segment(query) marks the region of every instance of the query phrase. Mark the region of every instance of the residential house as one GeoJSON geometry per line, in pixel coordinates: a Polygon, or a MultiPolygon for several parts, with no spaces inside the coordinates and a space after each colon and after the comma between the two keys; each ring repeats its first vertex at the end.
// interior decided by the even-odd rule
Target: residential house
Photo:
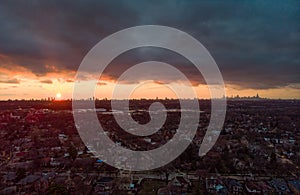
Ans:
{"type": "Polygon", "coordinates": [[[284,179],[281,179],[275,178],[270,181],[269,182],[270,185],[274,188],[276,193],[280,195],[285,195],[290,194],[290,191],[287,185],[287,184],[284,179]]]}
{"type": "Polygon", "coordinates": [[[251,194],[261,194],[261,190],[260,186],[255,183],[257,182],[252,181],[248,181],[247,183],[246,181],[245,187],[246,193],[251,194]]]}
{"type": "Polygon", "coordinates": [[[219,179],[211,177],[212,178],[206,178],[206,191],[210,193],[225,194],[227,194],[227,189],[223,182],[219,179]]]}
{"type": "Polygon", "coordinates": [[[288,180],[288,185],[292,192],[296,195],[300,195],[300,180],[290,180],[289,182],[288,180]]]}
{"type": "Polygon", "coordinates": [[[226,178],[225,183],[229,192],[233,194],[239,194],[243,193],[243,187],[241,183],[237,180],[233,179],[227,179],[226,178]]]}
{"type": "Polygon", "coordinates": [[[178,187],[180,188],[182,193],[186,193],[190,191],[191,191],[191,182],[186,178],[182,176],[178,176],[174,177],[170,182],[169,185],[178,187]]]}

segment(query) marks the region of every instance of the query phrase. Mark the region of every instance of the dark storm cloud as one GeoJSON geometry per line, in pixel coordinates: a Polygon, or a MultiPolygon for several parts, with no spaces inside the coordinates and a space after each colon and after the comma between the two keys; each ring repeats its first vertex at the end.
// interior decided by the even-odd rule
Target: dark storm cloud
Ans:
{"type": "MultiPolygon", "coordinates": [[[[210,52],[215,59],[225,79],[225,83],[239,85],[244,88],[266,89],[286,86],[291,84],[300,83],[300,22],[300,2],[295,0],[279,1],[178,1],[138,1],[121,1],[115,2],[103,1],[10,1],[0,4],[0,54],[9,56],[13,63],[27,68],[39,76],[54,70],[49,68],[49,64],[55,66],[57,70],[76,70],[84,56],[98,41],[116,31],[132,26],[150,24],[165,25],[177,28],[186,32],[197,38],[210,52]]],[[[171,62],[185,71],[189,78],[197,83],[202,83],[198,73],[183,59],[174,58],[165,51],[157,52],[148,50],[148,52],[157,55],[157,59],[171,62]]],[[[122,68],[131,66],[136,62],[150,58],[147,52],[136,51],[136,54],[130,54],[121,61],[115,61],[111,68],[107,70],[107,75],[114,79],[122,68]]],[[[2,61],[1,66],[6,66],[2,61]]]]}

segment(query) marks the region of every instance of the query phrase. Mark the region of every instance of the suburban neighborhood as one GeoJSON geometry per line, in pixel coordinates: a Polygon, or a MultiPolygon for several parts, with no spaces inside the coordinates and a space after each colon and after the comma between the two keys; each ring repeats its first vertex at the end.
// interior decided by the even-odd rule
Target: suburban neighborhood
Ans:
{"type": "MultiPolygon", "coordinates": [[[[270,100],[257,97],[249,98],[236,98],[228,98],[225,123],[217,142],[209,152],[203,157],[198,157],[198,151],[206,131],[210,116],[210,100],[199,100],[201,112],[197,134],[186,151],[172,162],[161,168],[148,171],[136,172],[114,168],[93,154],[93,148],[83,143],[75,127],[70,100],[63,101],[47,100],[16,101],[14,100],[1,102],[0,123],[0,165],[0,194],[157,194],[161,195],[174,194],[300,194],[300,188],[300,117],[300,100],[270,100]]],[[[144,123],[150,120],[147,111],[149,105],[155,101],[159,101],[165,105],[166,109],[170,109],[165,125],[153,135],[142,137],[133,136],[127,133],[119,127],[114,119],[109,100],[96,100],[97,114],[100,122],[110,139],[121,146],[136,150],[149,150],[159,147],[167,142],[176,132],[180,118],[180,108],[178,100],[170,99],[161,100],[131,100],[131,116],[139,122],[144,123]]]]}

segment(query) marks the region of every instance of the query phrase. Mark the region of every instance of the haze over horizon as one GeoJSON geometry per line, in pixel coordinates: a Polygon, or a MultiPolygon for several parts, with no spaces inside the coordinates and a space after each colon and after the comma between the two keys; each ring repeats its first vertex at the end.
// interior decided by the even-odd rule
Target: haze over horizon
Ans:
{"type": "MultiPolygon", "coordinates": [[[[253,96],[257,94],[264,98],[300,99],[300,2],[295,0],[281,1],[216,1],[166,1],[154,3],[143,1],[120,1],[116,2],[102,1],[83,1],[77,0],[70,3],[55,1],[20,1],[0,2],[0,100],[15,99],[38,99],[52,97],[60,99],[71,99],[76,71],[83,58],[91,48],[101,40],[109,35],[125,28],[140,25],[161,25],[173,27],[192,35],[206,47],[218,65],[224,79],[227,96],[253,96]]],[[[122,72],[136,64],[146,61],[162,61],[173,65],[184,73],[190,80],[199,98],[209,98],[210,94],[200,74],[189,61],[174,52],[163,49],[147,47],[130,50],[113,60],[100,79],[97,86],[96,97],[101,98],[109,98],[113,90],[114,85],[122,72]]],[[[158,80],[145,80],[143,76],[137,77],[134,82],[122,82],[122,86],[145,83],[133,93],[131,98],[177,98],[175,94],[163,84],[180,85],[184,89],[185,85],[177,82],[174,78],[163,77],[158,80]]],[[[89,82],[88,78],[84,82],[89,82]]]]}

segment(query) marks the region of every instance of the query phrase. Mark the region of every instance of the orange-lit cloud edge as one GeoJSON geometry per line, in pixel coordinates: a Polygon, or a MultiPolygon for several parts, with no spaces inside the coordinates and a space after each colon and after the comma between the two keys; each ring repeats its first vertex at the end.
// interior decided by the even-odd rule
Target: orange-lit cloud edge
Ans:
{"type": "MultiPolygon", "coordinates": [[[[0,67],[0,87],[1,91],[0,96],[0,100],[17,99],[40,99],[55,98],[59,92],[61,95],[60,99],[71,99],[74,85],[74,80],[76,73],[75,71],[65,70],[58,70],[53,66],[48,67],[52,71],[41,75],[37,75],[28,70],[23,67],[13,64],[14,69],[12,70],[6,67],[0,67]]],[[[238,95],[241,96],[253,96],[257,94],[261,97],[273,99],[300,99],[300,91],[299,84],[282,87],[267,89],[248,89],[241,86],[226,83],[225,79],[226,95],[229,97],[238,95]]],[[[148,81],[147,84],[141,85],[132,93],[130,97],[118,97],[113,99],[128,99],[133,98],[137,99],[142,98],[152,99],[159,98],[177,98],[176,94],[165,86],[163,81],[148,81]]],[[[107,76],[103,76],[98,82],[95,92],[95,97],[100,99],[105,98],[111,99],[113,91],[115,87],[116,81],[107,76]]],[[[203,84],[195,85],[193,83],[193,87],[199,99],[210,99],[210,94],[207,86],[203,84]]],[[[122,83],[123,88],[130,85],[136,85],[137,83],[133,84],[127,83],[122,83]]],[[[84,91],[81,97],[77,98],[90,98],[84,96],[84,91]]],[[[176,83],[169,83],[170,86],[178,84],[176,83]]],[[[183,88],[188,86],[181,85],[183,88]]]]}

